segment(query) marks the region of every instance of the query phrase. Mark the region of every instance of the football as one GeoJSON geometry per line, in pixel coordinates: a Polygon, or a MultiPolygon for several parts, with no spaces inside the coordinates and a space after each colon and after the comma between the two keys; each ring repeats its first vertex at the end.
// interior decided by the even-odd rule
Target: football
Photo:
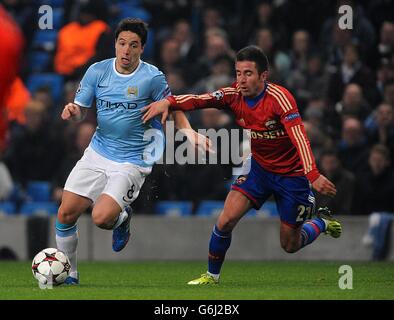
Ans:
{"type": "Polygon", "coordinates": [[[55,286],[60,284],[64,282],[68,275],[70,270],[70,262],[67,256],[61,251],[55,248],[48,248],[39,252],[34,258],[32,262],[32,268],[33,276],[38,280],[40,284],[45,285],[51,285],[55,286]]]}

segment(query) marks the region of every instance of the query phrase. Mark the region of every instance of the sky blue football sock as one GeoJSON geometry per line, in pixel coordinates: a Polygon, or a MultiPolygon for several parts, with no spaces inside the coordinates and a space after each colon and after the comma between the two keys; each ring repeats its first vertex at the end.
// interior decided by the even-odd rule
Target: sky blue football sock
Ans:
{"type": "Polygon", "coordinates": [[[220,271],[225,258],[226,253],[231,243],[231,232],[227,233],[219,230],[215,224],[213,229],[209,245],[208,268],[208,272],[215,275],[220,274],[220,271]]]}
{"type": "Polygon", "coordinates": [[[71,224],[62,224],[56,218],[56,240],[57,248],[61,251],[65,253],[68,257],[70,261],[71,268],[70,269],[70,274],[77,272],[77,259],[76,252],[77,254],[78,236],[77,223],[71,224]]]}
{"type": "Polygon", "coordinates": [[[305,222],[302,227],[301,234],[301,247],[303,247],[313,242],[320,234],[320,233],[325,231],[325,225],[324,221],[320,218],[315,218],[313,219],[305,222]]]}

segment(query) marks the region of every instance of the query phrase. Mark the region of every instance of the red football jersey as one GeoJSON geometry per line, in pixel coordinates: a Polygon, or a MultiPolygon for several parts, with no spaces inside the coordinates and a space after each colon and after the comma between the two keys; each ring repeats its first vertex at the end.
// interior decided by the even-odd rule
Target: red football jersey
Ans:
{"type": "Polygon", "coordinates": [[[173,110],[190,110],[215,107],[221,109],[230,108],[236,116],[237,123],[242,127],[251,131],[251,146],[252,156],[265,170],[277,174],[289,176],[305,176],[313,183],[320,175],[316,167],[315,161],[294,97],[284,87],[267,82],[264,95],[253,107],[249,107],[235,84],[231,87],[222,88],[210,94],[196,95],[180,95],[167,97],[173,110]]]}

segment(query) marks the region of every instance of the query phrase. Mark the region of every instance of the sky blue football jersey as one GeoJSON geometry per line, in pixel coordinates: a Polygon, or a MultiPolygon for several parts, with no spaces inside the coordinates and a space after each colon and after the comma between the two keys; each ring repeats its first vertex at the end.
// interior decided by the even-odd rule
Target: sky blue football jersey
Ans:
{"type": "Polygon", "coordinates": [[[95,98],[96,102],[98,126],[90,144],[93,149],[104,157],[117,162],[127,162],[148,168],[153,165],[152,159],[159,160],[165,144],[162,126],[158,119],[153,119],[149,123],[143,124],[141,108],[170,94],[170,90],[163,73],[156,67],[141,60],[139,65],[133,73],[126,75],[118,73],[115,68],[115,58],[98,62],[90,66],[81,81],[73,102],[85,108],[90,108],[95,98]],[[152,131],[156,132],[153,136],[152,131]],[[154,128],[155,130],[148,130],[154,128]]]}

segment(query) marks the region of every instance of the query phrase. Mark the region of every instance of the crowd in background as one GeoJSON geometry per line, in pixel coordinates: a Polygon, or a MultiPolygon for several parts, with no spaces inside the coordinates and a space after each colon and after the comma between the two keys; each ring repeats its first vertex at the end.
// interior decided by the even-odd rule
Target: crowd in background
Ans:
{"type": "MultiPolygon", "coordinates": [[[[18,23],[25,37],[25,56],[21,64],[20,75],[13,85],[7,101],[9,127],[6,139],[0,142],[0,200],[7,199],[15,186],[23,189],[29,181],[42,180],[51,182],[53,200],[59,202],[66,177],[89,143],[96,126],[94,110],[90,111],[86,120],[79,124],[61,121],[60,113],[65,103],[72,101],[80,79],[88,67],[94,62],[114,56],[114,28],[121,19],[128,16],[140,17],[150,24],[150,32],[143,59],[155,65],[164,72],[173,94],[210,92],[232,83],[235,79],[234,66],[235,53],[245,45],[254,44],[263,49],[270,62],[270,81],[286,87],[295,97],[320,171],[335,183],[338,190],[337,196],[333,199],[317,195],[317,205],[327,205],[337,214],[369,214],[374,211],[394,211],[394,166],[391,160],[394,155],[394,9],[392,1],[327,1],[287,0],[259,1],[225,0],[205,1],[201,0],[57,1],[2,0],[2,4],[18,23]],[[41,4],[57,5],[55,26],[56,36],[53,45],[40,46],[36,35],[50,31],[38,29],[38,9],[41,4]],[[31,81],[38,74],[54,74],[61,79],[61,93],[57,95],[49,85],[38,86],[31,81]],[[338,23],[338,6],[348,3],[353,9],[353,29],[340,29],[338,23]],[[48,57],[42,65],[32,61],[33,56],[48,57]]],[[[135,206],[137,212],[154,212],[155,202],[162,200],[190,200],[197,206],[200,201],[209,199],[224,200],[233,179],[231,166],[219,165],[155,165],[152,173],[147,179],[135,206]]],[[[232,117],[224,111],[209,109],[187,114],[194,129],[221,128],[231,129],[237,127],[232,117]]]]}

